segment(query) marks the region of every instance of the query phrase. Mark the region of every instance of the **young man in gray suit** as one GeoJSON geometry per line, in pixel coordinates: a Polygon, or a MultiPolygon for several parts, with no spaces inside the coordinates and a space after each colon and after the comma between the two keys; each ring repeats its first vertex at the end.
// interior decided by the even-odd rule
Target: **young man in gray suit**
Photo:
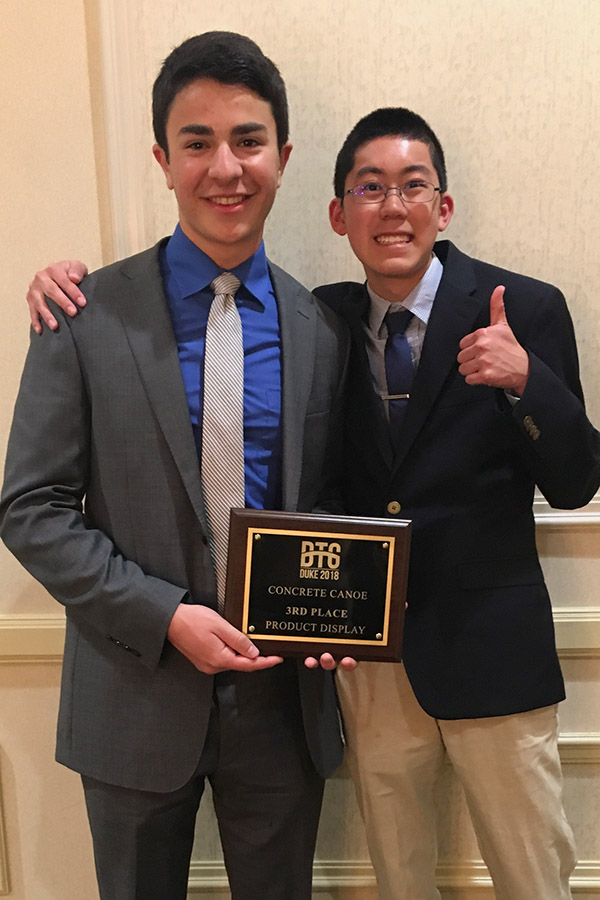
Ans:
{"type": "MultiPolygon", "coordinates": [[[[56,759],[82,774],[102,900],[184,900],[197,811],[206,777],[211,783],[232,895],[237,900],[308,900],[323,781],[341,761],[341,747],[332,675],[275,657],[262,657],[247,637],[225,621],[216,608],[222,586],[205,464],[217,465],[223,491],[229,487],[228,461],[206,428],[210,313],[223,291],[238,322],[243,438],[240,505],[306,511],[335,501],[334,480],[326,466],[339,458],[341,393],[348,346],[345,329],[336,316],[265,256],[261,235],[290,153],[285,87],[277,69],[247,37],[215,31],[186,41],[166,58],[153,91],[154,154],[178,200],[179,222],[174,234],[151,249],[96,272],[82,284],[91,303],[74,319],[54,311],[61,324],[56,334],[33,335],[16,406],[7,459],[1,510],[2,538],[29,571],[66,607],[67,625],[56,759]],[[210,287],[225,272],[235,275],[240,285],[226,288],[210,287]]],[[[224,391],[230,376],[221,371],[216,386],[224,391]]]]}

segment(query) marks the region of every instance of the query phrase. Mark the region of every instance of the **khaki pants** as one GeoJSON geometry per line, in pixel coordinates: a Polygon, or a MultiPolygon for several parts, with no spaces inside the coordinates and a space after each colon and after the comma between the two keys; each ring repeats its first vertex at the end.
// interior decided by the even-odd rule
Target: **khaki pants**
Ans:
{"type": "Polygon", "coordinates": [[[489,869],[498,900],[571,900],[568,880],[575,864],[573,836],[562,807],[562,782],[558,746],[558,720],[555,706],[507,716],[457,720],[437,720],[427,715],[418,704],[401,664],[363,663],[353,672],[339,672],[337,678],[347,740],[347,757],[365,824],[369,849],[377,877],[380,900],[440,900],[434,879],[437,858],[434,786],[446,754],[464,790],[481,853],[489,869]]]}

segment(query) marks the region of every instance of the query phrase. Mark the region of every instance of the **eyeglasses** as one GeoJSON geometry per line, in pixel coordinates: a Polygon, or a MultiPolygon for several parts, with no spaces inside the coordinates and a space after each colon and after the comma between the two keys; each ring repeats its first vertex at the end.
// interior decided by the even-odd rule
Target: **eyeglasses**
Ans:
{"type": "Polygon", "coordinates": [[[423,180],[411,180],[399,186],[388,186],[381,182],[373,181],[365,182],[345,191],[345,195],[351,194],[356,202],[360,204],[382,203],[391,191],[396,191],[401,199],[407,203],[425,203],[433,200],[436,192],[441,192],[441,188],[423,180]]]}

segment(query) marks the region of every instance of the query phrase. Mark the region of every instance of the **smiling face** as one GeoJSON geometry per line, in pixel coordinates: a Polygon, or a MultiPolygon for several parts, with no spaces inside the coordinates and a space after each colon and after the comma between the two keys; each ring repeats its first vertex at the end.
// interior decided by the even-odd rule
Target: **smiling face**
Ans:
{"type": "Polygon", "coordinates": [[[208,79],[191,82],[177,94],[170,109],[166,127],[168,154],[157,144],[153,148],[154,155],[164,171],[168,188],[175,191],[179,210],[179,219],[183,232],[219,266],[230,269],[247,259],[257,250],[261,242],[265,220],[271,208],[292,148],[289,142],[278,151],[276,127],[270,104],[242,85],[227,85],[208,79]]]}
{"type": "MultiPolygon", "coordinates": [[[[352,195],[345,194],[343,201],[337,198],[331,202],[329,211],[331,224],[336,233],[348,236],[352,249],[364,267],[368,282],[377,294],[391,301],[402,301],[422,278],[430,262],[433,246],[438,232],[444,231],[451,219],[454,205],[450,195],[436,192],[433,200],[425,203],[406,203],[393,191],[380,203],[358,204],[352,195]]],[[[356,152],[353,167],[346,179],[345,190],[370,181],[378,181],[390,186],[401,186],[411,179],[421,179],[438,186],[439,180],[433,165],[429,148],[425,143],[395,135],[377,138],[360,146],[356,152]]]]}

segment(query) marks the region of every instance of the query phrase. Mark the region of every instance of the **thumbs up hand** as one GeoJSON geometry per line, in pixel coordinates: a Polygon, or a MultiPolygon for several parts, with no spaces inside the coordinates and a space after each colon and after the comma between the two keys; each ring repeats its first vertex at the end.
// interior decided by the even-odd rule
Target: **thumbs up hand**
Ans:
{"type": "Polygon", "coordinates": [[[497,286],[490,297],[490,325],[465,336],[459,343],[460,351],[457,358],[460,373],[464,376],[467,383],[472,385],[481,384],[504,389],[521,396],[525,388],[529,371],[529,358],[527,352],[517,341],[507,319],[504,304],[504,286],[497,286]]]}
{"type": "Polygon", "coordinates": [[[490,299],[490,327],[499,324],[508,325],[504,304],[504,286],[497,286],[493,292],[490,299]]]}

